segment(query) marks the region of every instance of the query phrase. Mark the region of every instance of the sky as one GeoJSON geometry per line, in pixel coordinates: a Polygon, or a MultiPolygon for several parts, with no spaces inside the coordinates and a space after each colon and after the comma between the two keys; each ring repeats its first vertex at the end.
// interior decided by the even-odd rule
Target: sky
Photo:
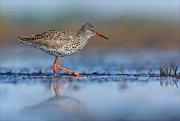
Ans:
{"type": "Polygon", "coordinates": [[[36,18],[46,18],[44,19],[54,18],[58,16],[72,16],[72,15],[76,16],[77,13],[79,13],[86,16],[90,16],[90,18],[103,18],[101,19],[108,18],[117,18],[122,15],[145,15],[158,17],[167,16],[167,18],[173,18],[178,19],[180,16],[180,0],[135,0],[119,0],[121,1],[114,0],[110,1],[104,0],[97,0],[99,1],[91,0],[92,1],[84,0],[77,0],[76,2],[69,0],[64,1],[58,0],[0,0],[1,13],[10,16],[19,16],[21,17],[25,15],[28,16],[32,16],[36,18]]]}

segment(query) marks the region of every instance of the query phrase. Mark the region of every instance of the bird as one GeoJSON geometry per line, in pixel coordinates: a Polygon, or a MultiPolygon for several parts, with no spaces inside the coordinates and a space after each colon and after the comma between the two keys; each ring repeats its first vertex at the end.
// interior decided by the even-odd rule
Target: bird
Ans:
{"type": "Polygon", "coordinates": [[[54,76],[57,76],[57,70],[58,68],[62,70],[66,71],[77,77],[85,76],[69,69],[63,67],[59,65],[59,61],[61,57],[68,56],[69,56],[78,52],[83,48],[84,48],[86,44],[87,44],[91,37],[95,36],[99,36],[105,39],[109,39],[95,30],[97,29],[90,23],[85,23],[80,29],[77,33],[70,31],[71,30],[57,29],[49,30],[40,34],[29,36],[31,37],[18,37],[18,40],[25,45],[26,45],[40,49],[43,51],[52,55],[56,57],[55,58],[54,62],[51,67],[52,67],[54,76]]]}

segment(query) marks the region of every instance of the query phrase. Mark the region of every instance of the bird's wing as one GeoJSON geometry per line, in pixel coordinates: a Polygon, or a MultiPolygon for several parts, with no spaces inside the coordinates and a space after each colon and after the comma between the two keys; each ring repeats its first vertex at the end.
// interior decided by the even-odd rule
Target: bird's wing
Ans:
{"type": "Polygon", "coordinates": [[[60,30],[51,30],[47,31],[41,34],[33,35],[30,37],[25,38],[21,37],[19,37],[20,42],[21,42],[28,45],[35,46],[45,46],[49,48],[53,48],[55,49],[61,46],[62,46],[67,43],[74,38],[75,38],[76,34],[70,31],[60,30]]]}

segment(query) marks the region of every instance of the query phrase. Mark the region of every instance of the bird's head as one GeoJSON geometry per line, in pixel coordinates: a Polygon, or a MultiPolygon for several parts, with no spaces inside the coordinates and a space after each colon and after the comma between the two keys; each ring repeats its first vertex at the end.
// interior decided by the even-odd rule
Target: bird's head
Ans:
{"type": "Polygon", "coordinates": [[[97,36],[104,37],[102,38],[108,39],[108,38],[96,31],[95,27],[91,24],[89,23],[87,23],[82,26],[80,31],[81,31],[87,35],[88,37],[97,36]]]}

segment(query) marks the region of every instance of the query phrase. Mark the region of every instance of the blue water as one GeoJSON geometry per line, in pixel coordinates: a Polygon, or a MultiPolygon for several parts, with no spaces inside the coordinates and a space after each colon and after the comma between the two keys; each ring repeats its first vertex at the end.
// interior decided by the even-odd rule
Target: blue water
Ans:
{"type": "Polygon", "coordinates": [[[88,77],[83,77],[78,79],[74,77],[64,76],[55,78],[42,80],[40,79],[26,81],[20,80],[15,83],[11,82],[1,83],[0,86],[0,104],[1,108],[0,112],[1,120],[41,120],[45,120],[49,121],[53,119],[54,120],[121,120],[163,120],[161,121],[170,120],[180,120],[180,94],[179,96],[180,91],[179,87],[180,81],[174,78],[162,78],[156,77],[152,78],[146,77],[139,77],[139,80],[133,80],[128,77],[100,77],[96,76],[87,78],[88,77]],[[63,100],[60,99],[57,103],[52,105],[50,99],[56,97],[56,94],[53,87],[56,83],[59,87],[59,96],[65,99],[63,100]],[[80,112],[81,108],[75,105],[79,102],[86,111],[86,116],[83,112],[78,115],[73,114],[76,112],[80,112]],[[67,111],[68,104],[75,109],[75,112],[67,111]],[[57,105],[61,103],[67,108],[63,108],[57,105]],[[71,103],[71,99],[73,102],[75,99],[75,103],[71,103]]]}
{"type": "Polygon", "coordinates": [[[0,120],[5,121],[15,121],[19,120],[40,121],[78,120],[120,120],[135,121],[139,120],[160,121],[169,121],[171,120],[176,121],[180,120],[180,79],[173,77],[159,77],[159,67],[164,66],[171,68],[172,63],[179,66],[180,64],[179,51],[166,52],[148,51],[126,52],[118,50],[111,52],[99,52],[95,50],[84,52],[68,57],[63,58],[61,62],[62,66],[69,68],[80,73],[85,73],[90,75],[79,78],[74,77],[70,75],[66,75],[66,72],[58,70],[59,77],[53,77],[51,67],[50,67],[53,62],[54,57],[40,51],[29,48],[24,48],[14,49],[14,51],[7,50],[0,54],[0,120]],[[31,75],[32,72],[37,72],[40,70],[51,75],[31,75]],[[155,76],[148,75],[148,72],[154,73],[155,76]],[[54,86],[59,90],[55,92],[54,86]]]}

